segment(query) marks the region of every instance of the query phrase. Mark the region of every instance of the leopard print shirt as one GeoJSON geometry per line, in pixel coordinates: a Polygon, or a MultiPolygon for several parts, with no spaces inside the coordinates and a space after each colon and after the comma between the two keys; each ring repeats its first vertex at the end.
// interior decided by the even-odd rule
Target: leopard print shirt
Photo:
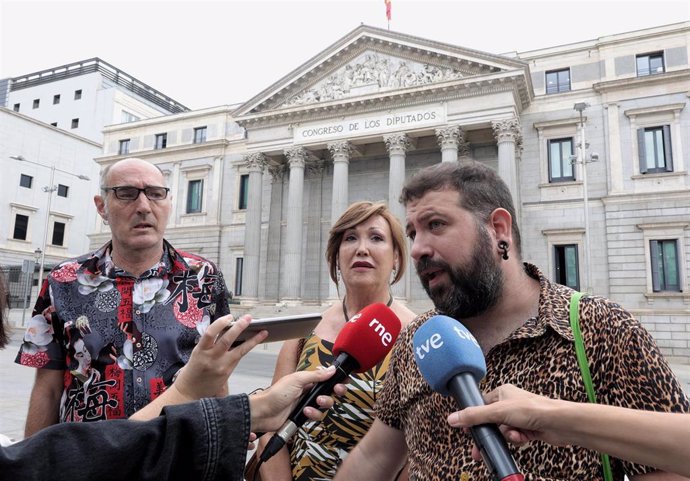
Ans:
{"type": "MultiPolygon", "coordinates": [[[[377,401],[377,418],[385,424],[403,432],[408,446],[410,480],[434,480],[491,481],[484,463],[473,461],[471,456],[472,440],[470,435],[447,425],[447,415],[458,409],[456,402],[431,391],[416,366],[412,346],[413,335],[420,326],[438,311],[432,310],[417,317],[400,336],[394,348],[385,385],[377,401]]],[[[679,383],[648,332],[620,305],[600,297],[583,297],[580,302],[580,323],[594,385],[599,403],[646,410],[678,412],[690,412],[690,406],[679,383]]],[[[576,357],[569,317],[571,289],[548,281],[534,265],[525,264],[526,272],[541,283],[538,318],[530,318],[504,341],[490,350],[486,357],[487,375],[480,385],[481,391],[489,391],[507,382],[523,389],[549,397],[587,403],[587,397],[576,357]]],[[[574,446],[553,447],[542,442],[532,442],[521,447],[509,446],[517,464],[527,481],[604,480],[599,453],[574,446]]],[[[614,480],[650,472],[655,469],[611,458],[614,480]]]]}

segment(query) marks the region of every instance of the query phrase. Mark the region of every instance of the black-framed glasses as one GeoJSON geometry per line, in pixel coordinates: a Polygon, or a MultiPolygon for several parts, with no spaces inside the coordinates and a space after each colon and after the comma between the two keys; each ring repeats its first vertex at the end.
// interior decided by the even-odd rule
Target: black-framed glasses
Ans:
{"type": "Polygon", "coordinates": [[[117,199],[130,201],[137,200],[142,191],[148,199],[154,201],[160,201],[166,199],[170,189],[166,187],[150,186],[143,188],[139,188],[132,186],[117,186],[113,187],[103,187],[102,190],[107,191],[112,191],[117,199]]]}

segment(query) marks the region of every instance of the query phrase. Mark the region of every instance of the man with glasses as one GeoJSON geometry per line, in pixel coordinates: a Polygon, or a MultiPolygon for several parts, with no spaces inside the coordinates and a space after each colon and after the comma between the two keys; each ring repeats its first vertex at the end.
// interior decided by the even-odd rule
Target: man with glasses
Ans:
{"type": "Polygon", "coordinates": [[[177,250],[163,238],[172,207],[170,195],[160,168],[140,159],[130,158],[106,167],[101,174],[101,193],[93,198],[98,212],[111,231],[111,241],[93,253],[61,263],[47,277],[43,285],[16,361],[20,364],[37,368],[36,380],[32,391],[25,431],[26,436],[57,422],[90,421],[128,417],[161,394],[188,360],[195,343],[211,322],[229,313],[229,294],[221,272],[213,263],[199,256],[177,250]]]}

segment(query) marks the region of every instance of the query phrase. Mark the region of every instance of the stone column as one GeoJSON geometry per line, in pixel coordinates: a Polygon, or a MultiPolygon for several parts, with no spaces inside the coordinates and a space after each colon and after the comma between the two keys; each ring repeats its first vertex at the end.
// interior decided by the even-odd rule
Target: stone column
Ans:
{"type": "Polygon", "coordinates": [[[307,152],[305,148],[300,146],[294,146],[283,151],[288,160],[289,170],[288,202],[287,209],[286,242],[283,276],[285,276],[284,293],[281,297],[284,301],[298,303],[301,295],[301,291],[303,220],[303,202],[304,174],[307,152]]]}
{"type": "Polygon", "coordinates": [[[259,272],[260,268],[261,222],[263,179],[263,170],[267,163],[267,159],[264,154],[257,152],[245,155],[245,162],[249,175],[247,209],[245,219],[244,266],[243,273],[243,301],[248,304],[256,304],[258,300],[259,272]]]}
{"type": "Polygon", "coordinates": [[[333,181],[332,198],[331,223],[335,222],[346,209],[349,203],[349,185],[348,181],[350,156],[352,149],[351,145],[349,141],[344,140],[330,143],[327,145],[333,159],[333,181]]]}
{"type": "Polygon", "coordinates": [[[441,149],[441,154],[442,162],[458,162],[458,152],[459,140],[461,133],[464,135],[459,126],[445,126],[447,127],[437,128],[435,131],[438,143],[441,149]]]}
{"type": "Polygon", "coordinates": [[[518,170],[517,172],[516,152],[521,140],[521,131],[519,122],[517,118],[496,121],[492,121],[492,125],[498,146],[498,171],[499,175],[508,186],[512,195],[514,205],[519,222],[519,212],[520,208],[519,199],[518,170]]]}
{"type": "MultiPolygon", "coordinates": [[[[397,133],[384,136],[384,140],[390,157],[388,203],[391,211],[400,221],[404,229],[405,224],[405,210],[403,205],[399,201],[405,179],[405,163],[406,153],[410,146],[410,140],[405,133],[397,133]]],[[[409,281],[408,271],[402,279],[392,288],[393,294],[397,297],[406,297],[407,288],[409,281]]]]}

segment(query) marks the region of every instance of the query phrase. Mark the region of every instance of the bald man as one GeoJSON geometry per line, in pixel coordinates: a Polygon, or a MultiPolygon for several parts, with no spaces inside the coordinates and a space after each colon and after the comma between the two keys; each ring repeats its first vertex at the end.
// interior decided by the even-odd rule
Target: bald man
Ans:
{"type": "Polygon", "coordinates": [[[141,159],[128,158],[105,168],[101,175],[101,193],[93,197],[98,213],[111,230],[111,240],[95,252],[61,263],[53,269],[44,282],[16,362],[37,369],[26,423],[25,436],[58,422],[93,421],[128,417],[162,393],[185,363],[199,337],[214,320],[229,313],[229,295],[221,272],[213,263],[199,256],[177,250],[163,238],[171,209],[171,195],[159,168],[141,159]]]}

